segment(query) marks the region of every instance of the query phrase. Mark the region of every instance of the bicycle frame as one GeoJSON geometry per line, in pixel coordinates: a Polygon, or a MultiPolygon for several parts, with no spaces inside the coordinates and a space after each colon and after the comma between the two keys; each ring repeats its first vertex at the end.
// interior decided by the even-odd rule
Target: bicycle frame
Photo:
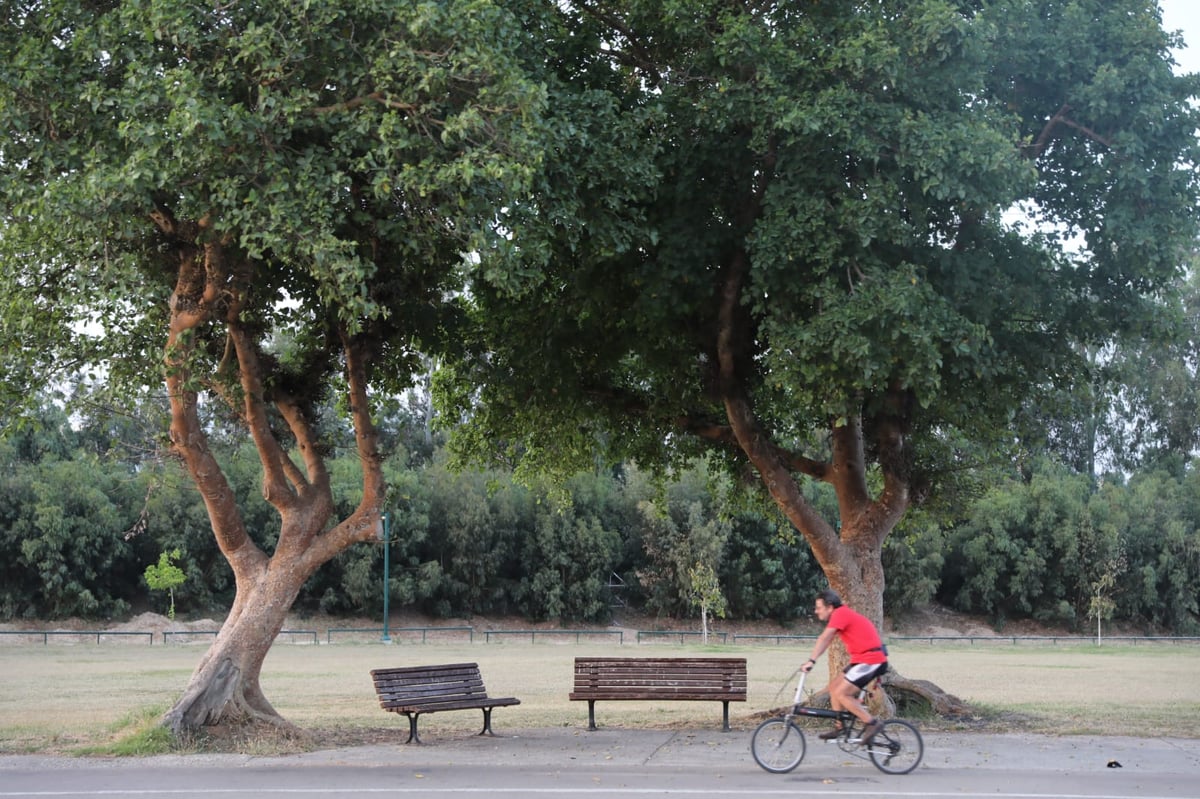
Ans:
{"type": "MultiPolygon", "coordinates": [[[[814,707],[804,704],[803,690],[807,673],[801,672],[791,707],[784,715],[763,721],[751,736],[751,751],[755,760],[763,769],[775,773],[786,773],[800,764],[807,748],[802,730],[794,724],[794,718],[803,717],[831,719],[840,723],[841,730],[836,738],[827,740],[849,755],[872,762],[881,771],[891,774],[907,774],[918,766],[923,756],[924,745],[917,727],[902,719],[886,719],[868,742],[861,741],[861,734],[865,725],[852,712],[814,707]]],[[[857,695],[860,702],[870,694],[869,688],[862,688],[857,695]]],[[[874,680],[870,687],[879,687],[879,680],[874,680]]]]}
{"type": "MultiPolygon", "coordinates": [[[[786,716],[802,716],[833,719],[842,722],[849,720],[857,721],[857,717],[852,713],[846,710],[838,710],[814,707],[803,704],[803,690],[807,673],[802,671],[793,699],[791,712],[786,716]]],[[[858,698],[861,703],[871,692],[866,688],[859,688],[858,698]]],[[[878,685],[878,677],[872,684],[878,685]]]]}

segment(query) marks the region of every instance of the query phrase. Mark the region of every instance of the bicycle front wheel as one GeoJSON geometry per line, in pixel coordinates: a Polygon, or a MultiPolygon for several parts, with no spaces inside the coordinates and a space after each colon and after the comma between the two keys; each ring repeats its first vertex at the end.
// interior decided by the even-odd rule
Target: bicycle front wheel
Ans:
{"type": "Polygon", "coordinates": [[[754,759],[764,770],[774,773],[786,773],[794,769],[802,760],[806,751],[806,744],[802,731],[787,718],[774,718],[761,723],[752,735],[751,749],[754,759]]]}
{"type": "Polygon", "coordinates": [[[917,728],[909,722],[898,719],[885,720],[882,729],[878,732],[867,746],[871,761],[880,770],[889,774],[906,774],[914,770],[922,761],[924,748],[923,740],[917,728]]]}

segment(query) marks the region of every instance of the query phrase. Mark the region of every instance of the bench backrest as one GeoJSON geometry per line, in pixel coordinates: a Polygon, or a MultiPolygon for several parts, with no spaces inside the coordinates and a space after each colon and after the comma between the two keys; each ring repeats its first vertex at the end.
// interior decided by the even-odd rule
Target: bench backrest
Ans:
{"type": "Polygon", "coordinates": [[[410,706],[426,701],[444,702],[449,699],[462,700],[488,698],[477,663],[461,663],[430,666],[419,666],[372,670],[371,674],[381,705],[384,709],[400,706],[410,706]]]}
{"type": "Polygon", "coordinates": [[[600,694],[612,698],[646,698],[648,694],[658,697],[705,698],[745,701],[747,689],[746,658],[624,658],[578,657],[575,661],[574,693],[579,695],[600,694]]]}

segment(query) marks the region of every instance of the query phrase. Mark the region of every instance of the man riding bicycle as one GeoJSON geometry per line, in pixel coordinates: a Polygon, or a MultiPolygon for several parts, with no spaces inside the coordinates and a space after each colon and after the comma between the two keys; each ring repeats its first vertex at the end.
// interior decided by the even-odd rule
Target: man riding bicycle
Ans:
{"type": "MultiPolygon", "coordinates": [[[[886,651],[878,631],[869,619],[844,605],[838,594],[829,588],[816,595],[814,611],[818,619],[828,625],[816,641],[810,658],[800,668],[806,673],[810,672],[819,658],[831,644],[835,635],[840,638],[850,657],[850,662],[842,675],[831,675],[828,690],[832,709],[849,711],[865,724],[861,740],[867,744],[883,726],[857,698],[858,691],[888,670],[886,651]]],[[[836,739],[841,733],[840,725],[817,736],[824,740],[836,739]]]]}

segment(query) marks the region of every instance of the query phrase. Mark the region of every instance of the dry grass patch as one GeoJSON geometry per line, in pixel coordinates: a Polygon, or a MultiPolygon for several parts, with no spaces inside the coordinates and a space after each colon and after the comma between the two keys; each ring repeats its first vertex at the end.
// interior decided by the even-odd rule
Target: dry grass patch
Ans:
{"type": "MultiPolygon", "coordinates": [[[[926,728],[1200,737],[1200,705],[1181,690],[1196,668],[1196,649],[1170,646],[1058,647],[1001,644],[929,646],[908,642],[892,646],[892,666],[906,675],[928,679],[977,707],[976,719],[921,720],[926,728]]],[[[477,661],[490,694],[519,697],[522,705],[494,711],[493,726],[500,733],[539,727],[586,728],[587,703],[569,701],[575,656],[613,654],[617,644],[529,642],[495,643],[276,645],[267,658],[262,677],[264,692],[283,716],[311,733],[312,741],[279,741],[263,730],[237,730],[197,745],[236,752],[401,742],[407,734],[407,720],[379,709],[369,674],[371,668],[477,661]]],[[[115,724],[147,707],[168,707],[177,699],[205,648],[204,644],[137,647],[51,644],[0,647],[0,752],[69,751],[107,741],[115,724]]],[[[808,651],[796,646],[625,645],[618,648],[629,656],[726,655],[749,659],[749,702],[731,705],[731,721],[736,728],[751,729],[765,711],[791,701],[793,673],[808,651]]],[[[596,722],[607,728],[718,727],[721,715],[719,703],[678,702],[599,702],[596,722]]],[[[420,723],[424,738],[471,735],[481,730],[482,714],[476,710],[425,715],[420,723]]],[[[820,667],[808,684],[817,689],[828,679],[820,667]]]]}

